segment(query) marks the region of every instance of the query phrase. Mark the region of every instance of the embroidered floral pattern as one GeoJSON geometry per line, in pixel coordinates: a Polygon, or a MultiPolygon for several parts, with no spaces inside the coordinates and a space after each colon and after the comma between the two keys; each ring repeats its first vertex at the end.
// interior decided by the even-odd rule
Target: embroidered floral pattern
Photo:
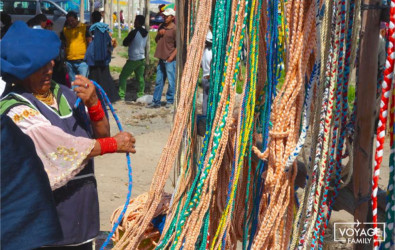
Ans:
{"type": "MultiPolygon", "coordinates": [[[[56,152],[49,153],[45,154],[43,158],[49,159],[48,163],[51,164],[44,166],[49,178],[52,190],[59,188],[64,185],[69,181],[73,179],[83,168],[87,163],[87,157],[91,151],[95,144],[95,140],[91,140],[90,144],[88,146],[85,151],[79,152],[74,148],[69,148],[62,146],[57,147],[56,152]],[[64,170],[58,171],[56,170],[60,168],[64,170]],[[56,163],[56,167],[52,165],[56,163]]],[[[76,139],[71,141],[76,142],[76,139]]]]}
{"type": "Polygon", "coordinates": [[[53,152],[49,154],[53,160],[57,160],[59,158],[63,158],[64,161],[73,161],[78,157],[78,153],[75,148],[67,148],[63,146],[59,146],[58,148],[57,146],[56,152],[53,152]]]}
{"type": "Polygon", "coordinates": [[[12,119],[15,123],[19,123],[25,119],[29,118],[30,117],[37,116],[35,115],[41,114],[36,110],[29,108],[24,110],[20,113],[18,114],[17,112],[12,118],[12,119]]]}

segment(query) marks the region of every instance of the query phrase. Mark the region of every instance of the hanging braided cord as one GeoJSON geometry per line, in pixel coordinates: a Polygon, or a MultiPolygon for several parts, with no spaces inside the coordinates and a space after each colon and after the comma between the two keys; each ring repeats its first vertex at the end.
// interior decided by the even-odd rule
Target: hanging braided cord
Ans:
{"type": "MultiPolygon", "coordinates": [[[[348,21],[349,27],[347,35],[347,42],[345,50],[345,56],[344,58],[342,52],[340,56],[343,63],[339,71],[339,75],[337,80],[336,103],[337,110],[336,108],[335,122],[332,134],[332,142],[329,165],[324,186],[325,188],[323,194],[317,219],[315,222],[312,239],[311,248],[316,246],[318,234],[322,228],[322,234],[325,234],[326,220],[323,221],[325,213],[325,207],[329,207],[327,211],[327,216],[330,217],[331,209],[334,200],[333,197],[327,202],[328,193],[331,179],[332,179],[333,170],[335,170],[336,176],[335,186],[338,187],[337,183],[340,183],[341,173],[341,163],[344,140],[346,129],[348,106],[347,107],[348,102],[347,98],[350,55],[351,49],[352,21],[354,4],[352,1],[347,9],[346,3],[342,2],[342,11],[341,16],[345,15],[346,9],[351,16],[348,21]],[[335,149],[337,145],[336,156],[335,155],[335,149]],[[340,111],[342,108],[342,117],[340,111]]],[[[344,35],[342,35],[339,42],[344,45],[344,35]]],[[[342,26],[342,34],[345,34],[345,26],[342,26]]],[[[337,196],[337,188],[335,188],[334,195],[337,196]]],[[[319,241],[320,247],[322,243],[320,237],[319,241]]]]}
{"type": "MultiPolygon", "coordinates": [[[[253,130],[250,130],[250,140],[248,154],[248,164],[246,190],[244,205],[243,231],[242,238],[243,236],[243,249],[246,249],[247,246],[248,236],[252,239],[254,235],[250,234],[249,236],[249,230],[252,225],[251,222],[256,222],[259,208],[259,195],[257,191],[259,188],[256,184],[257,179],[261,180],[261,174],[257,174],[256,171],[259,171],[259,168],[256,169],[255,174],[256,175],[252,175],[254,181],[251,181],[251,176],[252,166],[251,162],[252,144],[252,136],[253,130]],[[251,183],[253,183],[252,190],[252,198],[250,195],[251,183]],[[252,213],[254,213],[255,219],[253,217],[252,213]]],[[[265,72],[257,70],[266,68],[265,61],[259,61],[260,56],[258,52],[264,51],[265,47],[264,38],[262,34],[266,28],[265,12],[260,9],[266,10],[266,1],[260,1],[256,15],[252,25],[250,25],[250,32],[255,34],[251,37],[256,36],[251,44],[250,51],[250,57],[256,57],[254,59],[257,63],[255,70],[255,72],[251,72],[252,77],[255,73],[257,76],[256,80],[258,84],[262,80],[261,85],[265,84],[264,83],[264,79],[262,76],[265,72]],[[253,54],[252,50],[256,50],[253,54]]],[[[256,116],[260,116],[259,112],[263,108],[257,108],[258,113],[256,116]]],[[[256,95],[260,93],[256,92],[260,90],[258,86],[255,94],[256,95]]],[[[262,107],[258,101],[256,105],[262,107]]],[[[263,98],[262,93],[258,98],[263,98]]]]}
{"type": "MultiPolygon", "coordinates": [[[[346,23],[345,19],[346,7],[346,2],[343,1],[339,3],[340,5],[340,18],[341,16],[340,37],[338,42],[340,45],[338,62],[338,68],[335,98],[335,106],[333,111],[334,115],[334,123],[332,127],[332,134],[331,139],[327,141],[328,145],[331,143],[331,148],[329,158],[329,165],[325,159],[324,165],[328,165],[325,174],[322,178],[321,185],[324,190],[321,196],[322,191],[319,188],[316,195],[314,211],[317,211],[312,219],[308,233],[309,234],[313,232],[313,236],[310,236],[312,241],[310,247],[314,248],[317,242],[318,233],[321,226],[324,213],[324,209],[327,205],[327,199],[330,183],[335,165],[341,164],[340,162],[336,162],[335,151],[336,146],[343,146],[343,144],[340,145],[341,138],[339,138],[339,131],[341,130],[340,123],[341,110],[344,105],[344,96],[343,94],[345,91],[347,99],[347,89],[344,87],[345,83],[343,79],[345,64],[345,47],[344,49],[346,23]]],[[[341,154],[338,158],[338,161],[341,161],[341,154]]],[[[341,171],[340,167],[336,168],[341,171]]],[[[332,122],[328,120],[329,124],[332,122]]],[[[328,128],[329,132],[330,128],[328,128]]]]}
{"type": "MultiPolygon", "coordinates": [[[[388,40],[389,44],[387,52],[386,68],[384,72],[384,79],[382,82],[382,89],[380,106],[379,121],[377,126],[376,139],[376,147],[375,156],[373,177],[372,192],[372,204],[373,228],[377,233],[378,209],[377,202],[378,184],[380,172],[380,167],[382,162],[384,151],[385,134],[386,130],[387,119],[389,111],[388,106],[391,93],[394,69],[395,51],[395,0],[392,0],[391,3],[390,14],[390,18],[389,33],[388,40]]],[[[379,234],[375,233],[373,238],[374,242],[374,249],[377,250],[379,247],[379,242],[378,235],[379,234]]]]}
{"type": "MultiPolygon", "coordinates": [[[[188,52],[187,67],[183,74],[183,81],[189,82],[181,87],[181,112],[186,112],[174,119],[181,127],[173,130],[159,162],[143,213],[139,215],[117,244],[116,249],[132,249],[137,247],[146,227],[150,223],[163,192],[163,187],[182,140],[186,148],[182,155],[181,168],[162,234],[157,249],[226,249],[236,247],[236,241],[243,239],[243,249],[323,248],[323,239],[346,168],[342,166],[342,159],[346,157],[349,143],[345,138],[349,132],[348,113],[348,85],[357,49],[360,3],[354,0],[314,0],[298,1],[258,0],[216,1],[213,13],[213,61],[210,74],[210,87],[206,131],[201,148],[197,148],[195,121],[197,86],[193,81],[197,79],[197,64],[208,26],[208,0],[204,2],[192,1],[188,7],[188,31],[192,37],[188,52]],[[296,161],[310,131],[312,136],[311,152],[307,166],[307,183],[299,204],[295,191],[294,183],[297,172],[296,161]],[[241,72],[240,57],[245,35],[248,51],[247,66],[238,118],[235,124],[232,115],[237,108],[236,97],[236,78],[241,72]],[[278,94],[276,89],[278,81],[285,70],[285,81],[278,94]],[[252,150],[261,159],[257,165],[251,163],[252,150]],[[252,146],[256,139],[262,139],[262,147],[252,146]],[[264,51],[266,58],[262,61],[258,51],[264,51]],[[342,152],[346,143],[346,156],[342,152]],[[295,216],[295,204],[299,207],[295,216]]],[[[394,197],[394,151],[392,130],[391,138],[390,179],[388,188],[387,221],[392,227],[386,228],[387,241],[381,246],[388,250],[392,245],[394,197]]],[[[378,147],[376,153],[375,172],[372,199],[375,219],[377,224],[377,185],[379,170],[382,159],[382,148],[378,147]]],[[[377,136],[378,145],[384,143],[385,125],[381,119],[387,119],[388,110],[381,113],[377,136]]],[[[382,109],[387,108],[391,87],[384,78],[383,85],[382,109]]],[[[375,249],[379,245],[375,236],[375,249]]],[[[391,112],[392,127],[394,117],[391,112]]]]}
{"type": "Polygon", "coordinates": [[[290,25],[290,33],[294,35],[295,39],[290,38],[290,49],[288,53],[291,57],[288,62],[286,78],[280,93],[276,98],[273,104],[272,113],[273,128],[270,133],[268,166],[264,189],[264,196],[261,203],[263,214],[261,225],[252,245],[253,249],[287,246],[290,237],[283,237],[285,232],[289,235],[292,224],[292,215],[294,198],[293,189],[293,183],[296,176],[296,163],[291,171],[284,172],[286,161],[296,145],[296,138],[298,134],[299,120],[302,110],[303,102],[301,98],[302,81],[307,70],[307,63],[315,43],[315,31],[314,16],[315,2],[296,2],[289,2],[287,8],[299,11],[299,19],[295,27],[290,25]],[[300,35],[303,31],[304,35],[300,35]],[[286,223],[282,223],[285,219],[286,223]]]}
{"type": "MultiPolygon", "coordinates": [[[[273,100],[276,94],[276,89],[278,82],[278,77],[281,73],[281,68],[279,67],[280,49],[278,30],[278,10],[279,2],[276,0],[267,2],[267,8],[264,8],[268,16],[267,19],[266,42],[268,45],[266,49],[266,60],[267,64],[266,77],[267,81],[264,88],[264,95],[261,95],[259,99],[263,100],[263,96],[265,96],[264,101],[258,100],[257,117],[261,117],[258,123],[257,132],[262,134],[262,148],[258,149],[254,146],[254,151],[260,151],[264,152],[267,148],[269,132],[271,108],[273,100]]],[[[249,223],[251,225],[248,249],[251,248],[258,224],[258,220],[259,206],[262,192],[263,184],[262,174],[265,167],[265,162],[261,159],[255,172],[253,195],[254,203],[249,223]]],[[[285,23],[281,26],[285,35],[285,23]]],[[[281,1],[281,5],[282,7],[285,1],[281,1]]]]}
{"type": "MultiPolygon", "coordinates": [[[[244,158],[247,148],[248,143],[251,141],[251,136],[255,107],[256,88],[258,63],[257,56],[258,47],[259,43],[258,38],[259,21],[261,5],[261,1],[252,0],[250,3],[248,14],[250,37],[250,48],[249,65],[250,71],[244,88],[243,99],[238,119],[239,123],[237,131],[238,145],[235,155],[234,163],[238,164],[234,179],[232,170],[231,180],[229,183],[227,205],[223,213],[216,233],[213,239],[213,246],[216,238],[223,238],[223,242],[225,242],[225,229],[230,227],[230,219],[234,206],[234,202],[241,170],[244,163],[244,158]]],[[[247,13],[245,13],[245,17],[247,17],[247,13]]]]}
{"type": "Polygon", "coordinates": [[[328,151],[328,145],[331,120],[332,120],[333,105],[336,83],[336,76],[338,68],[338,57],[340,48],[339,39],[341,22],[340,9],[340,4],[342,0],[337,0],[334,7],[337,9],[336,25],[335,32],[336,36],[328,63],[330,68],[327,69],[326,74],[326,81],[329,82],[329,95],[328,99],[324,98],[323,100],[325,105],[323,110],[321,111],[320,126],[318,137],[318,143],[316,148],[314,165],[312,169],[311,178],[311,186],[305,189],[309,193],[307,206],[305,209],[305,218],[299,240],[299,248],[305,248],[309,241],[312,228],[310,225],[315,222],[315,219],[317,215],[318,198],[320,197],[320,191],[322,187],[326,170],[326,162],[328,151]]]}
{"type": "Polygon", "coordinates": [[[390,118],[391,131],[390,132],[390,151],[391,149],[389,164],[389,180],[387,192],[386,217],[386,224],[385,233],[386,237],[384,242],[382,243],[381,248],[386,249],[393,249],[395,242],[394,243],[395,237],[394,223],[395,205],[395,191],[394,187],[395,183],[395,173],[394,169],[395,163],[395,144],[394,146],[395,135],[394,131],[395,127],[395,89],[393,86],[392,94],[390,118]]]}
{"type": "MultiPolygon", "coordinates": [[[[351,0],[347,9],[349,14],[348,21],[348,28],[346,40],[346,49],[344,70],[342,82],[343,80],[342,102],[341,123],[340,138],[338,139],[336,157],[332,156],[332,160],[337,162],[335,164],[336,168],[335,173],[336,175],[331,198],[327,203],[326,219],[322,205],[321,209],[315,228],[312,245],[315,245],[316,237],[321,229],[321,234],[319,241],[319,247],[322,248],[326,228],[328,224],[336,197],[338,196],[342,175],[342,167],[341,161],[343,158],[343,149],[347,134],[348,100],[348,86],[350,78],[350,69],[353,68],[355,60],[355,54],[357,42],[357,36],[359,33],[359,25],[354,25],[354,23],[359,24],[355,20],[360,12],[360,4],[358,0],[356,4],[354,0],[351,0]],[[319,225],[323,223],[321,227],[319,225]]],[[[327,197],[330,185],[330,176],[328,175],[326,187],[323,197],[323,203],[327,197]]],[[[335,146],[335,142],[333,142],[333,149],[335,146]]]]}
{"type": "MultiPolygon", "coordinates": [[[[236,25],[234,25],[234,30],[235,34],[231,36],[234,37],[234,47],[231,42],[231,47],[230,54],[234,56],[229,56],[227,61],[233,62],[233,64],[229,65],[227,68],[228,71],[225,76],[229,76],[228,80],[230,89],[230,102],[232,105],[229,107],[233,109],[234,102],[233,104],[232,98],[235,92],[235,85],[240,65],[240,54],[241,50],[240,50],[243,37],[244,37],[244,33],[246,17],[243,13],[244,7],[248,2],[239,1],[237,8],[236,14],[234,20],[236,25]],[[237,29],[237,27],[241,27],[241,29],[237,29]],[[233,59],[229,59],[233,57],[233,59]],[[230,74],[228,73],[230,70],[230,74]]],[[[213,242],[218,238],[214,237],[213,242]]],[[[206,224],[205,229],[209,226],[206,224]]],[[[216,173],[213,171],[214,174],[218,174],[216,173]]],[[[200,226],[199,224],[196,225],[200,226]]],[[[220,242],[217,243],[221,244],[220,242]]]]}
{"type": "Polygon", "coordinates": [[[221,83],[223,82],[224,78],[224,74],[221,73],[225,66],[226,53],[225,49],[229,38],[228,33],[232,7],[231,2],[233,1],[220,0],[216,1],[213,22],[213,34],[212,55],[213,53],[212,64],[210,70],[210,89],[208,99],[208,107],[207,114],[206,131],[211,132],[212,125],[216,112],[221,92],[223,87],[221,83]]]}
{"type": "MultiPolygon", "coordinates": [[[[325,114],[328,101],[329,87],[325,80],[325,74],[320,74],[320,78],[319,82],[321,82],[314,103],[322,103],[322,105],[318,105],[315,109],[314,119],[315,123],[312,136],[311,155],[307,166],[308,170],[306,177],[306,185],[305,192],[303,192],[297,213],[294,222],[290,248],[294,250],[301,233],[300,223],[305,219],[305,213],[303,213],[306,207],[308,195],[307,194],[308,188],[312,181],[312,170],[308,168],[315,159],[314,149],[317,146],[318,138],[322,137],[323,129],[319,127],[323,127],[323,119],[319,120],[321,114],[322,118],[325,114]],[[322,108],[320,113],[321,106],[322,108]]],[[[317,32],[317,41],[319,41],[317,51],[320,56],[317,60],[321,60],[320,65],[321,65],[320,72],[324,72],[325,67],[330,68],[330,62],[328,61],[329,43],[330,39],[327,38],[330,27],[332,11],[332,1],[328,0],[323,5],[317,0],[316,12],[317,32]],[[320,28],[320,23],[321,9],[326,11],[323,13],[322,30],[320,28]],[[321,5],[325,7],[321,7],[321,5]]]]}
{"type": "Polygon", "coordinates": [[[125,248],[132,249],[136,248],[145,229],[152,219],[163,193],[164,186],[171,170],[180,146],[181,139],[189,117],[191,108],[200,66],[200,59],[203,53],[203,47],[205,39],[205,35],[208,29],[209,19],[211,12],[211,1],[207,0],[202,0],[198,12],[198,18],[196,22],[196,30],[188,47],[187,59],[181,82],[183,87],[180,91],[180,99],[174,119],[178,126],[174,126],[167,143],[163,151],[151,185],[148,200],[142,212],[135,221],[131,229],[125,233],[115,247],[115,249],[121,249],[125,248]]]}
{"type": "MultiPolygon", "coordinates": [[[[332,52],[330,53],[330,40],[328,36],[332,29],[331,25],[332,21],[333,6],[332,8],[333,1],[326,0],[321,9],[324,10],[322,30],[316,34],[322,33],[321,37],[316,38],[321,40],[320,44],[322,44],[320,53],[321,57],[321,72],[319,89],[314,103],[318,104],[321,103],[323,104],[315,106],[314,125],[312,136],[311,153],[309,158],[308,169],[308,173],[306,176],[306,187],[301,199],[301,203],[299,207],[293,227],[293,231],[291,249],[294,249],[301,234],[303,228],[301,222],[305,220],[306,216],[304,212],[306,209],[309,190],[313,180],[312,176],[314,169],[310,167],[312,162],[315,162],[315,159],[320,157],[324,130],[324,120],[328,105],[329,89],[329,81],[326,80],[330,71],[332,52]]],[[[316,18],[321,11],[317,9],[316,18]]]]}
{"type": "MultiPolygon", "coordinates": [[[[228,49],[227,58],[225,66],[225,81],[222,85],[223,89],[218,107],[221,107],[217,113],[213,123],[218,125],[213,126],[213,136],[207,141],[208,135],[205,136],[205,141],[210,147],[204,146],[210,154],[204,159],[205,154],[203,152],[199,165],[199,172],[193,183],[188,195],[184,208],[181,211],[175,231],[175,237],[172,244],[172,249],[179,248],[184,241],[183,239],[186,235],[186,231],[190,231],[183,247],[187,248],[195,244],[200,231],[202,221],[197,219],[196,214],[205,214],[208,208],[209,202],[206,203],[201,200],[211,200],[211,192],[201,194],[208,186],[212,189],[219,165],[222,161],[222,157],[228,137],[228,132],[230,124],[227,121],[228,114],[232,112],[234,104],[234,94],[229,88],[234,85],[237,74],[239,61],[239,55],[237,61],[235,56],[240,51],[237,46],[232,46],[232,44],[239,44],[241,32],[240,28],[236,33],[236,27],[241,27],[240,23],[241,19],[236,14],[235,22],[239,22],[238,25],[234,25],[231,45],[228,49]],[[188,221],[188,227],[184,226],[188,221]],[[202,166],[204,162],[204,169],[202,166]]],[[[165,246],[170,237],[166,237],[161,243],[160,247],[165,246]]],[[[240,1],[236,10],[242,10],[243,6],[240,7],[240,1]]],[[[241,2],[242,5],[246,3],[241,2]]]]}

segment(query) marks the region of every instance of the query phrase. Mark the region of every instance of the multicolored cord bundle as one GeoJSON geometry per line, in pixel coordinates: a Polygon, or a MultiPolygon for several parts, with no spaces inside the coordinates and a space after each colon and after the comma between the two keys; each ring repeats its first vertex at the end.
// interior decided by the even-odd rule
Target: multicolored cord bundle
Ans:
{"type": "MultiPolygon", "coordinates": [[[[147,198],[139,204],[133,203],[140,211],[123,228],[124,235],[117,234],[115,249],[134,249],[139,246],[163,198],[165,183],[180,151],[179,174],[162,233],[153,244],[159,249],[235,249],[238,241],[242,241],[243,249],[323,249],[324,237],[336,198],[347,180],[343,176],[348,167],[343,165],[350,143],[347,139],[352,118],[349,113],[349,89],[359,43],[361,2],[353,0],[237,0],[199,1],[192,0],[188,6],[187,58],[179,90],[180,97],[174,119],[175,124],[161,156],[147,198]],[[198,88],[197,84],[202,53],[210,21],[213,35],[213,57],[210,74],[210,88],[205,135],[200,145],[196,133],[196,121],[198,88]],[[305,160],[306,176],[306,185],[299,198],[296,193],[295,180],[298,175],[298,162],[301,152],[305,153],[310,148],[309,159],[305,160]],[[238,80],[242,74],[244,81],[238,80]]],[[[394,59],[393,55],[395,6],[394,2],[391,9],[390,42],[389,55],[383,89],[373,194],[374,222],[377,223],[377,185],[390,93],[394,59]]],[[[390,182],[388,189],[388,204],[386,213],[388,222],[387,234],[393,235],[394,183],[394,141],[392,129],[391,139],[390,182]]],[[[388,250],[394,243],[387,239],[383,246],[388,250]]],[[[394,116],[392,111],[390,121],[393,129],[394,116]]]]}

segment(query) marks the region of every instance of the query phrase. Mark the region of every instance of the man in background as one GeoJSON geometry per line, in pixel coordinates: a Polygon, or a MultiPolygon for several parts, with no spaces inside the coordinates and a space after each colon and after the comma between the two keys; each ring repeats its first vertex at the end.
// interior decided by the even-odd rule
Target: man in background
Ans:
{"type": "Polygon", "coordinates": [[[164,19],[164,23],[159,26],[157,34],[155,40],[157,44],[156,50],[154,56],[160,60],[157,67],[156,84],[153,97],[153,102],[146,107],[151,108],[159,108],[161,105],[161,98],[165,82],[167,77],[169,84],[166,95],[166,106],[167,108],[171,107],[174,101],[175,89],[176,53],[177,55],[176,40],[176,26],[174,22],[175,20],[175,11],[170,8],[163,11],[164,19]]]}
{"type": "Polygon", "coordinates": [[[134,72],[138,82],[137,95],[134,95],[132,99],[134,101],[139,97],[144,96],[145,84],[144,78],[145,62],[145,48],[147,41],[148,36],[148,32],[143,26],[145,21],[145,17],[141,15],[137,15],[134,23],[135,29],[133,29],[123,41],[123,46],[128,46],[128,59],[122,70],[119,80],[119,95],[122,101],[125,97],[127,78],[134,72]]]}
{"type": "Polygon", "coordinates": [[[74,82],[76,74],[86,77],[88,76],[88,66],[84,60],[85,55],[88,44],[90,43],[92,39],[88,27],[84,24],[79,22],[76,12],[70,11],[66,16],[66,21],[67,23],[62,32],[60,37],[65,47],[66,60],[66,64],[71,82],[74,82]]]}

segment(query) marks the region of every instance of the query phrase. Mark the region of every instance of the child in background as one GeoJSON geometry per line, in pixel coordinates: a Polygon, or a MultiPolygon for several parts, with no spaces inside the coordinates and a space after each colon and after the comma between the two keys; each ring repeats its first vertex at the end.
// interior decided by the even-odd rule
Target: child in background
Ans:
{"type": "Polygon", "coordinates": [[[203,74],[202,78],[203,96],[202,111],[202,115],[206,115],[207,113],[208,98],[210,83],[210,75],[212,56],[212,34],[211,30],[209,30],[206,37],[206,43],[205,48],[203,54],[202,61],[201,65],[202,65],[203,74]]]}

